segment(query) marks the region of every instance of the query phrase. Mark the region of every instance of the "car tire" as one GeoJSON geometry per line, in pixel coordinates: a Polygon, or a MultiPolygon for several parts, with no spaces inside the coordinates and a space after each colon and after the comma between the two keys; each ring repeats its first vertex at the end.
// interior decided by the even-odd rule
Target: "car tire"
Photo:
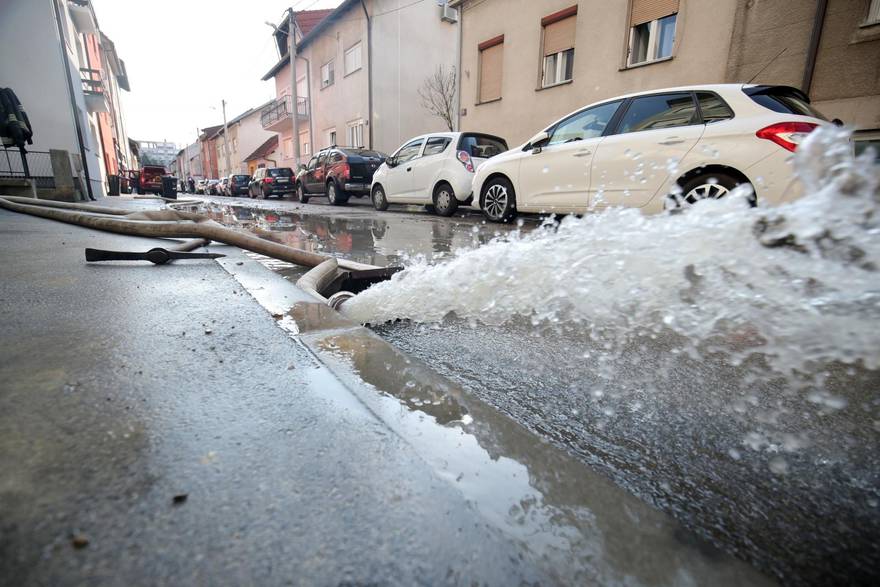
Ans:
{"type": "Polygon", "coordinates": [[[425,211],[431,214],[435,214],[436,212],[434,205],[425,205],[424,207],[425,211]]]}
{"type": "Polygon", "coordinates": [[[267,199],[268,197],[264,189],[260,188],[258,195],[258,199],[267,199]]]}
{"type": "Polygon", "coordinates": [[[388,209],[389,205],[385,192],[381,185],[377,185],[372,191],[371,197],[374,208],[378,211],[384,211],[388,209]]]}
{"type": "Polygon", "coordinates": [[[345,194],[339,189],[334,181],[329,181],[327,184],[327,194],[328,200],[331,205],[338,206],[346,204],[348,200],[348,195],[345,194]]]}
{"type": "Polygon", "coordinates": [[[498,176],[492,179],[487,182],[484,188],[480,203],[480,207],[487,219],[493,222],[506,223],[511,221],[516,215],[516,205],[515,192],[511,183],[507,178],[498,176]]]}
{"type": "Polygon", "coordinates": [[[451,186],[444,182],[437,185],[434,191],[433,198],[435,213],[441,216],[446,217],[452,216],[458,208],[458,201],[451,186]]]}
{"type": "MultiPolygon", "coordinates": [[[[719,199],[726,196],[734,189],[745,182],[740,179],[722,172],[707,172],[698,175],[681,184],[681,193],[676,195],[669,195],[667,202],[667,209],[685,208],[691,206],[704,199],[719,199]]],[[[753,196],[751,203],[754,207],[756,202],[753,196]]]]}
{"type": "Polygon", "coordinates": [[[297,183],[296,190],[297,198],[300,203],[307,204],[310,198],[305,192],[303,185],[301,183],[297,183]]]}

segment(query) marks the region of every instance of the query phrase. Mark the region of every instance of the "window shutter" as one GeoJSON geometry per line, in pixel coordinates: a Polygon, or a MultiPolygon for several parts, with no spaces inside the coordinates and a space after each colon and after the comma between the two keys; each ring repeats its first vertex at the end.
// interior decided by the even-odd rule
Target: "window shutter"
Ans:
{"type": "Polygon", "coordinates": [[[480,102],[484,102],[500,98],[501,96],[503,60],[503,42],[492,46],[481,51],[480,74],[480,102]]]}
{"type": "Polygon", "coordinates": [[[632,5],[630,23],[630,27],[635,26],[674,14],[679,12],[679,0],[632,0],[632,5]]]}
{"type": "Polygon", "coordinates": [[[576,17],[572,16],[556,22],[555,22],[544,27],[544,55],[550,55],[574,48],[575,44],[576,24],[576,17]]]}

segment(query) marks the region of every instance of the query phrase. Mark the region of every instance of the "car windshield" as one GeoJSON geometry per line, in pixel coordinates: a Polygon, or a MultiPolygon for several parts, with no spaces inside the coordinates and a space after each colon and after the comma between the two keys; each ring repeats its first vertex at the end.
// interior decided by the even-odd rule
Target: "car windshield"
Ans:
{"type": "Polygon", "coordinates": [[[473,134],[463,134],[459,141],[458,150],[466,151],[471,157],[487,159],[509,150],[505,140],[500,138],[487,135],[473,134]]]}
{"type": "Polygon", "coordinates": [[[268,171],[268,175],[272,177],[292,177],[292,170],[289,168],[273,168],[268,171]]]}

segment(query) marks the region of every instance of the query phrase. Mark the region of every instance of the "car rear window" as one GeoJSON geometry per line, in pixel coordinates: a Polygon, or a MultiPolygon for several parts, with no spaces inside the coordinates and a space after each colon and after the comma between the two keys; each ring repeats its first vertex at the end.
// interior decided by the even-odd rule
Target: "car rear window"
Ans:
{"type": "Polygon", "coordinates": [[[620,122],[617,133],[621,134],[651,130],[687,126],[696,122],[696,108],[690,93],[671,93],[665,94],[641,96],[633,99],[620,122]]]}
{"type": "Polygon", "coordinates": [[[710,123],[733,118],[734,114],[728,105],[718,95],[711,92],[697,92],[696,96],[698,100],[702,118],[705,123],[710,123]]]}
{"type": "Polygon", "coordinates": [[[759,86],[743,90],[756,103],[774,112],[812,117],[827,120],[825,116],[813,107],[802,93],[792,88],[776,86],[759,86]]]}
{"type": "Polygon", "coordinates": [[[483,158],[490,158],[509,150],[505,140],[498,137],[487,135],[465,133],[460,137],[457,149],[465,151],[472,157],[483,158]]]}
{"type": "Polygon", "coordinates": [[[344,152],[348,155],[361,157],[366,158],[384,159],[386,155],[377,151],[360,149],[346,149],[344,152]]]}
{"type": "Polygon", "coordinates": [[[289,168],[273,168],[268,170],[268,175],[272,177],[292,177],[292,170],[289,168]]]}
{"type": "Polygon", "coordinates": [[[238,184],[241,184],[248,183],[250,179],[250,176],[246,175],[236,175],[234,176],[233,177],[233,181],[238,184]]]}

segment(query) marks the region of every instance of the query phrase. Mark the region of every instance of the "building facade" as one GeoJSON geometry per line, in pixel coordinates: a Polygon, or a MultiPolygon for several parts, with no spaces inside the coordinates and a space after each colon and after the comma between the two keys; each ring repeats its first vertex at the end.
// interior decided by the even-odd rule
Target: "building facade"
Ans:
{"type": "Polygon", "coordinates": [[[273,104],[274,99],[254,108],[249,109],[228,122],[225,129],[221,127],[215,144],[216,156],[218,163],[219,178],[233,174],[248,174],[248,166],[244,159],[274,134],[264,129],[261,122],[262,110],[273,104]],[[226,163],[226,152],[227,146],[229,153],[229,164],[226,163]]]}
{"type": "Polygon", "coordinates": [[[441,9],[433,2],[414,3],[401,0],[344,0],[334,11],[323,11],[318,20],[305,12],[297,13],[296,106],[296,132],[291,117],[291,80],[285,22],[279,25],[276,37],[281,58],[262,79],[275,79],[277,100],[263,112],[263,128],[278,133],[282,165],[293,167],[297,163],[305,164],[317,150],[333,145],[371,148],[387,152],[394,150],[407,138],[430,131],[447,130],[441,119],[433,117],[421,105],[418,92],[425,79],[441,66],[453,72],[456,64],[457,30],[455,24],[441,19],[441,9]],[[299,162],[295,159],[294,139],[300,148],[299,162]]]}
{"type": "Polygon", "coordinates": [[[34,131],[33,145],[28,147],[35,157],[42,152],[49,161],[49,150],[66,152],[67,162],[57,152],[52,158],[53,167],[65,168],[61,175],[72,174],[72,186],[69,190],[59,183],[69,183],[66,177],[55,177],[57,196],[65,199],[97,197],[107,194],[109,177],[134,167],[119,93],[130,88],[124,62],[120,59],[112,42],[100,29],[92,4],[87,0],[4,0],[0,32],[6,46],[18,49],[0,52],[0,68],[4,85],[15,91],[28,114],[34,131]]]}
{"type": "Polygon", "coordinates": [[[609,2],[602,0],[454,0],[449,4],[461,12],[461,55],[460,124],[463,129],[499,134],[512,145],[520,144],[558,118],[589,103],[631,92],[682,85],[749,81],[802,87],[809,69],[808,90],[819,109],[856,126],[864,139],[877,129],[880,104],[880,25],[877,21],[880,0],[804,0],[755,2],[751,0],[632,0],[609,2]]]}

